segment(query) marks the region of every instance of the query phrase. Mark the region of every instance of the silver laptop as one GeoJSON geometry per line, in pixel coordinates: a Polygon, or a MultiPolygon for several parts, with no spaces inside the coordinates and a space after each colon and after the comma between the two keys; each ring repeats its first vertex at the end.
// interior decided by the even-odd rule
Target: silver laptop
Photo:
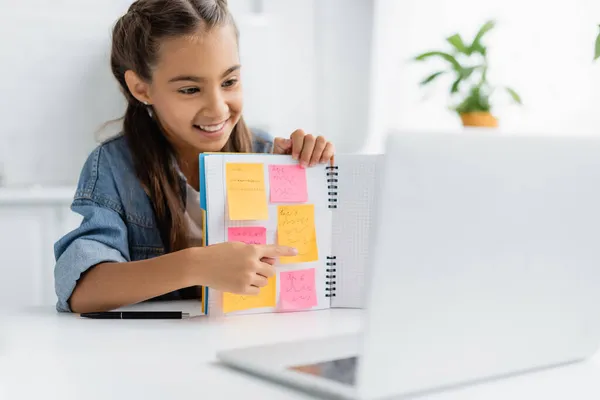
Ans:
{"type": "Polygon", "coordinates": [[[593,355],[600,343],[600,138],[567,136],[523,136],[481,132],[454,134],[392,133],[387,140],[383,183],[378,197],[377,224],[371,236],[374,248],[362,334],[303,342],[277,344],[219,352],[218,357],[226,365],[326,397],[348,399],[400,398],[583,360],[593,355]]]}

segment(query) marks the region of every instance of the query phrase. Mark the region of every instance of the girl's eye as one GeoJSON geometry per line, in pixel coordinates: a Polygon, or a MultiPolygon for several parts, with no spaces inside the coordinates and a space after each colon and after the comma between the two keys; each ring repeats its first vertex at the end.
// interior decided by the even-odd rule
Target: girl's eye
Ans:
{"type": "Polygon", "coordinates": [[[189,95],[194,94],[200,91],[198,90],[200,89],[193,87],[189,88],[180,89],[179,92],[183,94],[189,95]]]}
{"type": "Polygon", "coordinates": [[[221,85],[224,87],[229,87],[233,86],[237,83],[237,79],[231,79],[226,81],[221,85]]]}

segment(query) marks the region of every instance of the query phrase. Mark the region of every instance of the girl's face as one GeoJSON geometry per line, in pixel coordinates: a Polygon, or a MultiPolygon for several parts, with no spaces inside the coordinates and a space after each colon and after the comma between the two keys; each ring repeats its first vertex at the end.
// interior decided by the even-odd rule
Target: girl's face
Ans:
{"type": "Polygon", "coordinates": [[[213,28],[208,31],[200,31],[193,35],[164,40],[161,45],[158,62],[154,69],[152,82],[148,87],[148,97],[163,128],[180,155],[186,157],[196,157],[199,152],[220,151],[228,140],[234,127],[240,119],[243,104],[238,45],[234,30],[231,26],[213,28]]]}

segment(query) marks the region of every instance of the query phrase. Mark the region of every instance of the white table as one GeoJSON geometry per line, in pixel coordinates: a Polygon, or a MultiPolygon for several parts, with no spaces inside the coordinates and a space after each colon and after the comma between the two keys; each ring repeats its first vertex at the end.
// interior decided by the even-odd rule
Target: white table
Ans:
{"type": "MultiPolygon", "coordinates": [[[[359,310],[333,310],[287,314],[271,314],[211,319],[200,318],[170,321],[86,320],[70,314],[58,314],[51,308],[33,308],[10,313],[0,311],[0,399],[58,399],[62,400],[103,399],[239,399],[312,399],[309,395],[230,370],[215,363],[215,352],[222,349],[281,341],[314,338],[358,332],[361,323],[359,310]]],[[[600,398],[600,361],[597,357],[593,362],[487,383],[420,398],[430,400],[470,400],[543,399],[596,400],[600,398]]]]}

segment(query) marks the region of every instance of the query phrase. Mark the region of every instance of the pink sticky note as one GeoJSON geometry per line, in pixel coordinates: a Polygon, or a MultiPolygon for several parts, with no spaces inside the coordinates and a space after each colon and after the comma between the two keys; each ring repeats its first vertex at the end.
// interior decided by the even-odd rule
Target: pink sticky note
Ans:
{"type": "Polygon", "coordinates": [[[266,244],[266,227],[229,227],[228,230],[228,242],[242,242],[248,244],[257,244],[262,245],[266,244]]]}
{"type": "Polygon", "coordinates": [[[298,165],[269,165],[270,189],[270,201],[274,203],[299,202],[308,202],[308,195],[306,175],[306,169],[302,168],[298,165]]]}
{"type": "Polygon", "coordinates": [[[279,281],[280,287],[280,309],[286,311],[301,310],[311,308],[317,305],[317,296],[315,286],[315,268],[309,269],[285,272],[281,272],[279,281]]]}

